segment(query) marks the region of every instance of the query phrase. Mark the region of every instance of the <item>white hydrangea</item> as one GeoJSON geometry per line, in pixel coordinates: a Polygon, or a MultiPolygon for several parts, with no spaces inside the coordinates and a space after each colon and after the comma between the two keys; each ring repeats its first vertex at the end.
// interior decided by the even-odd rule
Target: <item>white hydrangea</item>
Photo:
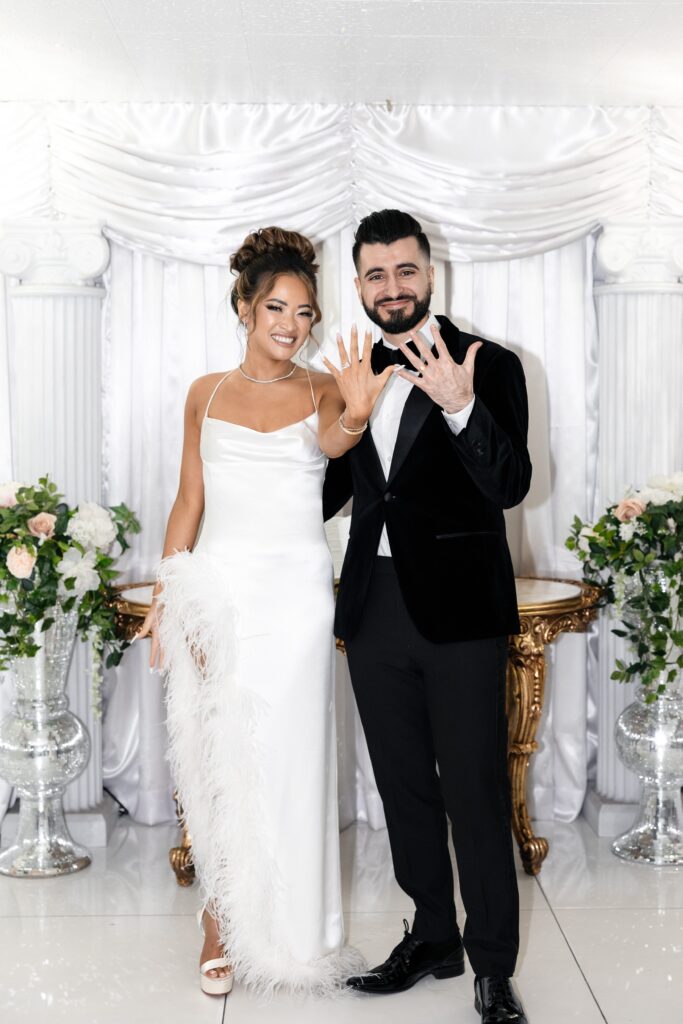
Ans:
{"type": "Polygon", "coordinates": [[[636,523],[633,521],[622,522],[619,528],[619,532],[620,538],[624,541],[630,541],[633,537],[636,531],[636,523]]]}
{"type": "Polygon", "coordinates": [[[57,566],[57,570],[64,579],[73,578],[75,582],[75,588],[67,591],[66,587],[60,588],[63,596],[75,595],[81,599],[87,591],[96,590],[100,584],[100,577],[95,567],[96,555],[94,551],[87,551],[83,554],[75,548],[71,547],[67,549],[57,566]]]}
{"type": "Polygon", "coordinates": [[[116,530],[108,510],[93,502],[88,502],[81,505],[69,521],[66,533],[88,550],[96,548],[106,550],[112,543],[116,537],[116,530]]]}
{"type": "Polygon", "coordinates": [[[624,603],[626,596],[626,577],[624,572],[621,570],[615,574],[613,587],[615,597],[614,610],[614,614],[617,619],[621,619],[623,613],[624,603]]]}

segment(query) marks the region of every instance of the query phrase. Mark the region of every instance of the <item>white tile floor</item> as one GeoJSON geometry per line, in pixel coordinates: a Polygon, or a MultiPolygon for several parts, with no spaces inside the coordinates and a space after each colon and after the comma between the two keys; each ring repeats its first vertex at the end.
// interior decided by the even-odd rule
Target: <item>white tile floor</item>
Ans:
{"type": "MultiPolygon", "coordinates": [[[[193,918],[197,890],[177,887],[166,857],[178,834],[172,826],[143,827],[123,818],[107,850],[96,850],[92,867],[69,878],[42,880],[0,879],[0,1021],[60,1024],[276,1024],[373,1024],[478,1024],[472,1005],[472,976],[446,981],[426,980],[402,995],[373,998],[352,995],[332,1003],[281,998],[262,1006],[237,986],[226,1000],[206,997],[198,989],[196,971],[199,938],[193,918]]],[[[583,820],[570,824],[546,823],[538,830],[550,839],[551,851],[538,880],[519,873],[522,942],[517,983],[532,1024],[600,1024],[679,1024],[683,1017],[683,870],[656,870],[619,861],[609,851],[609,840],[598,839],[583,820]]],[[[402,917],[410,915],[410,904],[392,876],[386,834],[355,825],[342,834],[345,906],[349,939],[374,963],[383,959],[402,934],[402,917]]]]}

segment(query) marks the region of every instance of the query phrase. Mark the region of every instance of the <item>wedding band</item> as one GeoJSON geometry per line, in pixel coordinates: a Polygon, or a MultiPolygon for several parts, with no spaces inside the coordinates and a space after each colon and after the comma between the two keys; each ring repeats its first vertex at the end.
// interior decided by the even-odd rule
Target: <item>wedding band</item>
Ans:
{"type": "Polygon", "coordinates": [[[342,370],[350,367],[351,364],[347,362],[341,364],[341,368],[342,370]]]}

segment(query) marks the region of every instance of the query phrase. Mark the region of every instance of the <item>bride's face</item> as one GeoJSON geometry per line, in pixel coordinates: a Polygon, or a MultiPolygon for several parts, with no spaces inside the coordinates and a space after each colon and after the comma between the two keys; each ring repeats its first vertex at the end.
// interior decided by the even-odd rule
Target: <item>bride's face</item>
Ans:
{"type": "Polygon", "coordinates": [[[309,335],[314,315],[306,285],[298,276],[285,274],[276,278],[270,291],[257,306],[255,316],[248,330],[248,341],[249,347],[273,359],[290,359],[305,343],[309,335]]]}

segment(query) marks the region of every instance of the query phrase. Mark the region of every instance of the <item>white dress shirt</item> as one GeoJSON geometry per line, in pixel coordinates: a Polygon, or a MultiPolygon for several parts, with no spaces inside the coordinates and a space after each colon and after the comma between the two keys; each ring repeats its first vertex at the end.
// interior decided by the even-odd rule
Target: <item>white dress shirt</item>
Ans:
{"type": "MultiPolygon", "coordinates": [[[[389,470],[398,433],[399,426],[405,403],[414,384],[397,375],[389,379],[378,399],[370,418],[370,427],[374,443],[386,478],[389,474],[389,470]]],[[[457,413],[441,412],[450,428],[456,435],[466,427],[474,404],[473,398],[466,407],[457,413]]],[[[433,313],[428,319],[419,332],[429,348],[434,344],[430,329],[432,325],[440,327],[433,313]]],[[[392,556],[385,525],[380,540],[377,554],[381,556],[392,556]]],[[[392,349],[398,348],[383,336],[382,341],[376,342],[392,349]]]]}

